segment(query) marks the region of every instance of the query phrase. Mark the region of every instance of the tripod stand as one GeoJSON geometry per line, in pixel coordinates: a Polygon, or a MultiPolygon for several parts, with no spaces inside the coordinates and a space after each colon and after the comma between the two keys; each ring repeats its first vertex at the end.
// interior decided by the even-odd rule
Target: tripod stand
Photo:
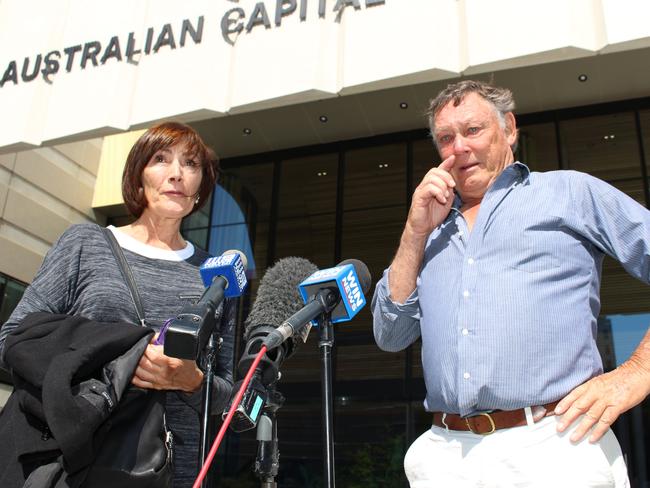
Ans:
{"type": "Polygon", "coordinates": [[[277,431],[277,419],[276,412],[284,403],[285,397],[272,385],[267,389],[268,395],[267,403],[259,419],[257,427],[256,438],[259,444],[254,469],[255,473],[261,481],[261,488],[277,488],[277,484],[275,481],[279,468],[279,455],[277,431]]]}

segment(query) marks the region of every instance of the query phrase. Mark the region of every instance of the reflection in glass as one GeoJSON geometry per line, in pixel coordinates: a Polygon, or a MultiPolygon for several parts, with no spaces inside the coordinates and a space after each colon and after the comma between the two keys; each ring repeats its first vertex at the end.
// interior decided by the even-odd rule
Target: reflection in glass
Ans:
{"type": "Polygon", "coordinates": [[[634,118],[634,114],[630,112],[603,116],[597,116],[568,120],[560,122],[563,156],[570,169],[586,172],[606,181],[614,181],[629,178],[637,178],[641,177],[639,151],[634,118]]]}
{"type": "Polygon", "coordinates": [[[529,167],[531,171],[547,171],[559,169],[559,165],[555,132],[555,126],[554,123],[532,124],[519,127],[518,147],[514,158],[524,163],[529,167]]]}
{"type": "Polygon", "coordinates": [[[0,275],[0,325],[4,323],[9,317],[22,297],[26,287],[26,285],[10,278],[6,278],[0,275]]]}
{"type": "Polygon", "coordinates": [[[641,138],[643,142],[643,147],[645,158],[645,162],[649,175],[650,173],[650,109],[646,109],[639,112],[640,123],[641,127],[641,138]]]}
{"type": "Polygon", "coordinates": [[[615,366],[618,367],[630,357],[632,353],[638,346],[650,325],[650,313],[641,313],[637,314],[621,314],[604,316],[604,320],[608,321],[610,325],[612,333],[612,340],[614,348],[615,366]]]}
{"type": "Polygon", "coordinates": [[[336,407],[337,422],[335,436],[337,443],[337,480],[340,485],[346,487],[401,487],[406,481],[403,468],[403,454],[406,450],[405,433],[406,407],[403,402],[376,402],[359,400],[345,396],[338,396],[336,407]]]}
{"type": "Polygon", "coordinates": [[[228,250],[240,250],[246,255],[247,261],[247,268],[250,277],[255,275],[256,266],[245,216],[239,205],[231,195],[222,186],[217,186],[214,193],[213,204],[213,225],[210,230],[210,241],[209,252],[213,255],[219,255],[228,250]]]}
{"type": "Polygon", "coordinates": [[[360,149],[347,152],[345,156],[346,172],[344,182],[344,211],[401,205],[405,204],[406,164],[406,144],[394,144],[360,149]]]}
{"type": "Polygon", "coordinates": [[[605,256],[602,269],[601,292],[601,314],[606,315],[629,313],[650,312],[649,288],[648,285],[631,276],[622,266],[619,262],[608,256],[605,256]]]}
{"type": "Polygon", "coordinates": [[[335,213],[336,209],[337,176],[338,170],[338,153],[331,153],[282,161],[282,168],[279,192],[278,214],[279,218],[286,218],[335,213]]]}
{"type": "MultiPolygon", "coordinates": [[[[249,271],[253,277],[261,278],[266,267],[268,239],[268,225],[270,216],[273,173],[273,164],[268,163],[259,165],[238,167],[229,169],[222,174],[218,189],[215,193],[212,214],[212,224],[210,250],[213,246],[212,239],[218,239],[216,246],[227,249],[240,249],[245,252],[249,261],[249,271]]],[[[250,286],[256,286],[256,279],[250,286]]]]}
{"type": "Polygon", "coordinates": [[[336,211],[338,160],[338,154],[325,154],[317,156],[287,160],[282,162],[282,168],[279,192],[276,252],[276,258],[288,256],[299,256],[311,261],[320,268],[328,268],[334,265],[336,211]]]}
{"type": "Polygon", "coordinates": [[[413,190],[416,188],[426,173],[434,167],[440,164],[440,158],[431,138],[417,140],[412,142],[413,168],[413,179],[411,183],[413,190]]]}

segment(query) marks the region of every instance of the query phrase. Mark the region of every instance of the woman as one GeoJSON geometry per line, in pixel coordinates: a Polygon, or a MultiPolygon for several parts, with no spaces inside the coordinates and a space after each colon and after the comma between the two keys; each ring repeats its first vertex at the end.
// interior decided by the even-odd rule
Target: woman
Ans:
{"type": "MultiPolygon", "coordinates": [[[[176,122],[166,122],[149,129],[138,140],[129,153],[123,174],[122,189],[126,206],[136,220],[131,224],[118,228],[108,226],[123,250],[134,277],[143,305],[146,324],[158,330],[169,317],[174,317],[187,302],[198,298],[204,290],[198,268],[209,255],[183,239],[180,229],[182,219],[205,203],[216,182],[218,165],[214,154],[191,127],[176,122]]],[[[4,339],[28,313],[38,311],[76,315],[103,322],[138,322],[131,295],[100,227],[94,224],[78,224],[65,231],[47,255],[40,269],[12,315],[0,330],[0,364],[2,366],[4,339]]],[[[165,408],[168,425],[174,434],[174,488],[191,486],[198,472],[199,422],[203,373],[194,361],[173,358],[163,355],[163,346],[151,343],[141,358],[132,381],[136,387],[167,391],[165,408]]],[[[216,360],[212,407],[214,414],[222,411],[229,397],[232,385],[232,360],[235,308],[232,300],[226,300],[220,311],[220,330],[223,341],[216,360]]]]}

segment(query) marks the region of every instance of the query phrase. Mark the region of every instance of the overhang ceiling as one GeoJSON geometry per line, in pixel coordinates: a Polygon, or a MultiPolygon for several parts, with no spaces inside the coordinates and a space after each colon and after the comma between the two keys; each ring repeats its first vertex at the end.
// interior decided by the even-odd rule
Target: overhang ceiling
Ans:
{"type": "MultiPolygon", "coordinates": [[[[448,84],[460,78],[419,84],[357,94],[347,95],[310,102],[204,120],[193,124],[222,158],[245,155],[371,136],[426,127],[425,113],[430,98],[448,84]],[[409,105],[407,109],[399,108],[402,101],[409,105]],[[327,116],[327,122],[320,122],[321,115],[327,116]]],[[[465,78],[492,79],[495,84],[512,88],[517,104],[516,114],[528,113],[650,96],[650,48],[589,56],[571,60],[472,75],[465,78]],[[588,79],[582,82],[577,78],[584,74],[588,79]]]]}

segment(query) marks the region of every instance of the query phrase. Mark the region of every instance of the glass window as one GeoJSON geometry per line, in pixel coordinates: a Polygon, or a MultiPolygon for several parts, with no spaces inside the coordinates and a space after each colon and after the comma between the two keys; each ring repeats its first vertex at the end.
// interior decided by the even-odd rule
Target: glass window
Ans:
{"type": "Polygon", "coordinates": [[[406,198],[406,144],[393,144],[349,151],[345,155],[345,162],[346,172],[344,182],[344,211],[392,206],[397,205],[404,205],[406,198]]]}
{"type": "Polygon", "coordinates": [[[299,256],[308,259],[321,269],[334,266],[337,186],[338,153],[283,161],[279,191],[276,248],[276,257],[299,256]]]}
{"type": "Polygon", "coordinates": [[[286,160],[282,162],[282,168],[279,192],[278,214],[279,218],[302,217],[308,215],[318,215],[336,212],[337,175],[338,171],[338,153],[332,153],[308,157],[286,160]]]}
{"type": "MultiPolygon", "coordinates": [[[[254,279],[262,276],[266,266],[273,177],[274,167],[272,163],[234,168],[223,172],[213,198],[209,253],[217,255],[228,249],[240,249],[247,255],[249,275],[254,279]]],[[[257,280],[250,287],[255,288],[257,280]]]]}
{"type": "MultiPolygon", "coordinates": [[[[372,281],[371,289],[365,294],[368,303],[354,318],[354,320],[343,324],[337,329],[337,333],[361,333],[366,335],[368,343],[375,343],[372,334],[372,320],[369,303],[373,293],[375,284],[381,277],[384,271],[389,265],[397,249],[406,218],[407,210],[405,203],[391,208],[350,211],[344,213],[341,243],[342,254],[344,258],[354,258],[359,259],[367,265],[371,275],[372,281]]],[[[404,200],[406,193],[403,188],[402,192],[404,200]]]]}
{"type": "Polygon", "coordinates": [[[208,231],[210,223],[210,211],[211,205],[209,201],[198,211],[184,218],[181,225],[181,232],[183,236],[194,244],[203,249],[208,249],[208,231]]]}
{"type": "Polygon", "coordinates": [[[337,419],[335,436],[336,448],[337,484],[346,487],[396,487],[405,486],[406,480],[403,467],[403,457],[406,450],[405,428],[407,408],[405,402],[380,402],[355,399],[354,397],[338,396],[336,410],[337,419]]]}
{"type": "Polygon", "coordinates": [[[282,378],[278,388],[282,392],[282,386],[291,383],[310,383],[319,384],[321,376],[321,367],[322,361],[321,356],[321,352],[318,346],[319,334],[317,328],[311,328],[306,344],[300,343],[298,348],[294,348],[294,352],[284,363],[281,368],[282,378]]]}
{"type": "Polygon", "coordinates": [[[9,317],[22,297],[25,289],[26,285],[22,283],[6,277],[0,276],[0,325],[4,323],[9,317]]]}
{"type": "MultiPolygon", "coordinates": [[[[278,165],[277,222],[270,222],[274,169],[273,162],[231,169],[222,189],[216,192],[209,244],[243,249],[249,241],[259,277],[265,273],[268,243],[274,244],[274,257],[299,256],[309,259],[320,268],[332,267],[339,244],[342,259],[358,258],[369,267],[373,283],[365,298],[370,302],[375,284],[395,254],[407,214],[409,195],[427,172],[441,161],[429,137],[407,143],[390,144],[347,151],[343,155],[345,175],[339,175],[339,152],[285,159],[278,165]],[[407,153],[410,144],[412,180],[407,182],[407,153]],[[337,201],[337,178],[343,183],[343,193],[337,201]],[[337,236],[336,215],[342,216],[340,232],[337,236]],[[276,230],[276,236],[269,236],[270,223],[276,230]],[[227,236],[236,242],[223,243],[227,236]]],[[[376,346],[372,333],[372,319],[369,303],[352,321],[336,325],[333,351],[337,480],[342,486],[405,486],[402,459],[410,443],[431,425],[431,416],[423,409],[424,390],[420,342],[399,353],[385,353],[376,346]]],[[[276,480],[283,486],[322,486],[321,379],[322,358],[318,345],[318,330],[313,329],[308,338],[282,366],[282,378],[276,387],[288,398],[277,416],[282,453],[280,474],[276,480]]],[[[638,144],[632,112],[560,121],[563,159],[571,169],[587,172],[607,181],[645,205],[638,144]]],[[[650,323],[650,303],[647,285],[629,276],[617,262],[607,256],[604,263],[601,291],[602,314],[599,323],[598,343],[606,370],[611,370],[627,358],[650,323]]],[[[535,171],[556,170],[559,166],[555,123],[521,125],[517,157],[535,171]]],[[[255,486],[259,484],[252,473],[257,445],[253,431],[230,438],[224,477],[219,479],[219,486],[255,486]]],[[[622,416],[614,426],[634,473],[646,465],[637,459],[649,441],[639,423],[648,423],[648,406],[639,407],[622,416]]],[[[646,152],[650,154],[650,109],[642,114],[646,152]]],[[[197,225],[187,230],[200,233],[204,223],[197,215],[197,225]]]]}
{"type": "Polygon", "coordinates": [[[643,146],[645,157],[645,163],[650,175],[650,109],[639,111],[641,130],[641,138],[643,142],[643,146]]]}
{"type": "Polygon", "coordinates": [[[563,156],[570,169],[586,172],[606,181],[612,181],[640,177],[640,160],[638,143],[634,118],[634,114],[630,112],[603,116],[597,116],[568,120],[560,122],[563,156]]]}
{"type": "Polygon", "coordinates": [[[600,318],[603,325],[603,331],[609,328],[614,360],[614,367],[618,367],[624,362],[628,360],[643,338],[647,330],[650,323],[650,312],[645,313],[619,314],[607,315],[600,318]]]}
{"type": "MultiPolygon", "coordinates": [[[[27,285],[2,275],[0,275],[0,328],[7,321],[22,297],[27,285]]],[[[12,383],[11,375],[6,371],[0,369],[0,382],[10,384],[12,383]]],[[[0,404],[0,411],[2,408],[2,404],[0,404]]]]}
{"type": "Polygon", "coordinates": [[[650,288],[644,283],[633,277],[627,273],[619,262],[606,255],[603,265],[601,288],[601,313],[605,315],[630,313],[641,312],[650,312],[650,300],[648,299],[650,288]]]}
{"type": "MultiPolygon", "coordinates": [[[[312,262],[320,269],[334,267],[337,185],[338,163],[338,152],[309,157],[283,160],[279,188],[278,211],[275,250],[276,258],[291,256],[302,257],[312,262]]],[[[293,356],[286,361],[282,369],[282,384],[291,383],[320,382],[321,362],[318,346],[318,330],[311,330],[307,343],[300,345],[293,356]]]]}
{"type": "Polygon", "coordinates": [[[412,142],[413,168],[413,179],[411,183],[413,191],[417,187],[426,173],[432,168],[440,164],[440,158],[431,138],[417,140],[412,142]]]}
{"type": "Polygon", "coordinates": [[[208,203],[201,207],[201,209],[186,217],[183,221],[183,228],[193,229],[196,228],[204,228],[209,226],[209,220],[210,204],[208,203]]]}
{"type": "Polygon", "coordinates": [[[555,134],[555,125],[552,123],[522,125],[519,129],[518,147],[514,158],[524,163],[533,171],[546,171],[559,169],[556,135],[555,134]]]}
{"type": "MultiPolygon", "coordinates": [[[[637,347],[644,336],[650,323],[650,313],[627,313],[623,314],[602,315],[598,320],[598,343],[603,361],[604,371],[611,371],[626,361],[637,347]]],[[[613,429],[621,445],[623,453],[626,458],[632,486],[647,486],[648,460],[647,450],[650,445],[650,435],[647,428],[650,417],[650,406],[646,401],[628,411],[619,417],[613,425],[613,429]]]]}
{"type": "MultiPolygon", "coordinates": [[[[337,326],[336,336],[343,336],[342,340],[335,345],[338,349],[336,365],[336,376],[342,380],[349,381],[359,381],[383,379],[403,379],[405,375],[405,351],[393,352],[386,352],[379,349],[372,338],[372,323],[368,324],[370,328],[367,344],[353,345],[345,345],[344,339],[348,331],[343,330],[347,324],[343,323],[337,326]]],[[[357,316],[354,320],[356,323],[357,316]]]]}

